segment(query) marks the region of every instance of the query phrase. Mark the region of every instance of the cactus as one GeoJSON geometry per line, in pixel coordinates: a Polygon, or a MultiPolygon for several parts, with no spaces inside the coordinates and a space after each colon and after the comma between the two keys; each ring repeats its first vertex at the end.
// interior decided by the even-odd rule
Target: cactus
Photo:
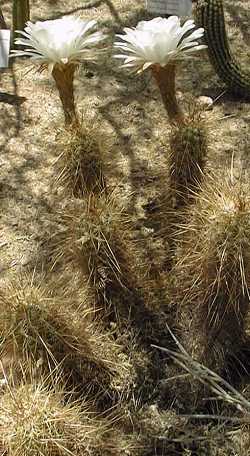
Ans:
{"type": "Polygon", "coordinates": [[[0,29],[7,29],[7,26],[1,9],[0,7],[0,29]]]}
{"type": "Polygon", "coordinates": [[[15,39],[15,34],[14,32],[17,30],[23,30],[26,23],[30,18],[30,11],[29,0],[13,0],[13,9],[12,14],[13,20],[13,35],[15,39]]]}
{"type": "Polygon", "coordinates": [[[178,303],[177,321],[181,328],[184,345],[192,355],[210,367],[221,370],[229,357],[240,353],[241,348],[245,343],[248,330],[248,319],[250,308],[250,212],[249,185],[242,181],[237,182],[230,176],[226,178],[209,175],[204,182],[194,204],[190,206],[186,216],[185,224],[181,224],[176,236],[177,251],[176,256],[177,261],[173,271],[175,283],[173,294],[173,300],[178,303]]]}
{"type": "Polygon", "coordinates": [[[175,208],[180,208],[192,201],[194,195],[193,192],[201,182],[203,178],[203,170],[205,166],[208,148],[208,137],[205,120],[202,117],[202,113],[199,109],[199,106],[189,106],[189,116],[184,125],[179,125],[172,129],[170,136],[170,186],[172,197],[172,203],[175,208]]]}
{"type": "Polygon", "coordinates": [[[205,31],[205,38],[208,49],[209,58],[215,70],[218,75],[226,85],[231,93],[243,98],[250,99],[250,75],[243,70],[232,54],[229,45],[226,31],[223,4],[223,0],[198,0],[195,10],[195,13],[197,25],[204,27],[205,31]]]}

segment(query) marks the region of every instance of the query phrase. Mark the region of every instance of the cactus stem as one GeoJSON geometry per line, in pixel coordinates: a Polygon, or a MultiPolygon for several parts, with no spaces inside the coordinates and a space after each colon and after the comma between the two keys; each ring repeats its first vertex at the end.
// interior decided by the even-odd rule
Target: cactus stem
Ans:
{"type": "Polygon", "coordinates": [[[250,74],[246,73],[240,66],[232,54],[228,41],[226,29],[223,2],[222,0],[198,0],[195,10],[196,21],[198,25],[205,29],[205,38],[208,48],[208,52],[211,63],[219,77],[224,82],[231,93],[243,98],[250,99],[250,74]]]}
{"type": "Polygon", "coordinates": [[[184,116],[178,103],[176,97],[175,84],[176,64],[169,64],[162,68],[160,65],[153,65],[152,70],[155,80],[159,88],[162,98],[164,106],[166,109],[170,122],[174,124],[184,124],[184,116]]]}
{"type": "Polygon", "coordinates": [[[56,84],[62,104],[64,113],[66,127],[72,127],[78,125],[78,121],[75,107],[74,94],[74,77],[76,66],[75,64],[58,65],[56,64],[53,69],[52,74],[56,83],[56,84]]]}

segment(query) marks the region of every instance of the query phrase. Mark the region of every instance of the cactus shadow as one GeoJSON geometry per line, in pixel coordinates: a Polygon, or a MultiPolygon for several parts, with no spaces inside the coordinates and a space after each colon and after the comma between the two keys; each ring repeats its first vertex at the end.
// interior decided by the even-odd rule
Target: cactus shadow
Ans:
{"type": "Polygon", "coordinates": [[[230,384],[236,388],[244,384],[250,384],[250,337],[247,337],[240,348],[236,353],[227,355],[226,359],[225,368],[224,372],[222,374],[222,378],[225,378],[230,384]]]}
{"type": "Polygon", "coordinates": [[[201,95],[204,96],[211,97],[216,104],[219,105],[229,102],[245,103],[248,100],[238,96],[237,95],[232,93],[226,87],[220,86],[222,87],[213,87],[205,88],[201,91],[201,95]]]}
{"type": "Polygon", "coordinates": [[[22,118],[21,105],[26,101],[25,97],[21,97],[18,93],[18,89],[15,72],[12,64],[9,69],[11,78],[12,93],[1,91],[0,94],[0,103],[4,105],[1,107],[1,124],[0,128],[2,132],[9,132],[5,136],[5,141],[0,143],[0,150],[4,150],[10,140],[14,137],[19,136],[21,128],[22,118]],[[9,105],[13,107],[13,111],[10,111],[5,105],[9,105]]]}

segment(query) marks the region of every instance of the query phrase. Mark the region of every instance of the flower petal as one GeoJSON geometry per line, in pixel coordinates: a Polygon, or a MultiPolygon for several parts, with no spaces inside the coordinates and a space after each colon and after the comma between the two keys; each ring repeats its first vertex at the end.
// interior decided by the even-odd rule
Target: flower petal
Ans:
{"type": "Polygon", "coordinates": [[[125,61],[123,66],[136,69],[140,64],[140,71],[143,71],[156,63],[161,66],[165,66],[171,61],[183,58],[187,58],[186,53],[194,52],[197,50],[203,49],[197,40],[203,36],[204,30],[201,28],[194,30],[195,25],[193,20],[188,20],[181,26],[179,17],[172,16],[167,19],[159,17],[148,21],[143,21],[139,22],[136,28],[124,28],[125,35],[120,34],[116,35],[117,40],[114,44],[114,48],[121,51],[114,57],[125,61]]]}
{"type": "Polygon", "coordinates": [[[40,21],[33,23],[29,21],[26,25],[24,31],[17,31],[22,37],[15,39],[15,44],[27,47],[23,50],[16,50],[12,52],[12,56],[21,56],[25,55],[47,63],[48,65],[63,62],[70,62],[75,61],[76,63],[86,57],[86,52],[88,52],[88,60],[94,59],[95,55],[92,49],[107,37],[101,31],[95,31],[96,20],[89,20],[85,21],[73,16],[67,16],[56,20],[40,21]]]}

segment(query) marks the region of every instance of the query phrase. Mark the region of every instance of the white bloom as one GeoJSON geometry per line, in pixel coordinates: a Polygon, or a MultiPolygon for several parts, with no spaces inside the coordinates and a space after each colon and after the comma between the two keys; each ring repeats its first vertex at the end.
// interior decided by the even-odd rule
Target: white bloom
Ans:
{"type": "Polygon", "coordinates": [[[48,20],[43,22],[39,21],[34,23],[28,21],[24,31],[16,31],[24,37],[15,40],[15,44],[19,44],[27,47],[23,50],[14,50],[12,56],[20,56],[25,55],[36,61],[40,64],[47,64],[52,67],[57,64],[77,63],[82,60],[89,60],[94,58],[91,52],[91,48],[96,45],[106,37],[100,32],[93,32],[92,28],[96,26],[96,21],[92,20],[85,21],[73,16],[68,16],[54,20],[48,20]]]}
{"type": "Polygon", "coordinates": [[[115,57],[124,60],[124,64],[121,66],[140,72],[153,65],[157,64],[162,67],[166,66],[169,62],[188,57],[191,53],[207,47],[204,45],[200,45],[197,40],[203,36],[204,32],[204,28],[199,28],[190,33],[190,30],[194,29],[195,25],[193,20],[187,20],[183,26],[180,25],[180,19],[176,16],[172,16],[167,19],[159,17],[152,20],[139,22],[136,28],[124,28],[125,34],[116,36],[125,42],[117,41],[113,46],[121,50],[121,54],[115,55],[115,57]]]}

